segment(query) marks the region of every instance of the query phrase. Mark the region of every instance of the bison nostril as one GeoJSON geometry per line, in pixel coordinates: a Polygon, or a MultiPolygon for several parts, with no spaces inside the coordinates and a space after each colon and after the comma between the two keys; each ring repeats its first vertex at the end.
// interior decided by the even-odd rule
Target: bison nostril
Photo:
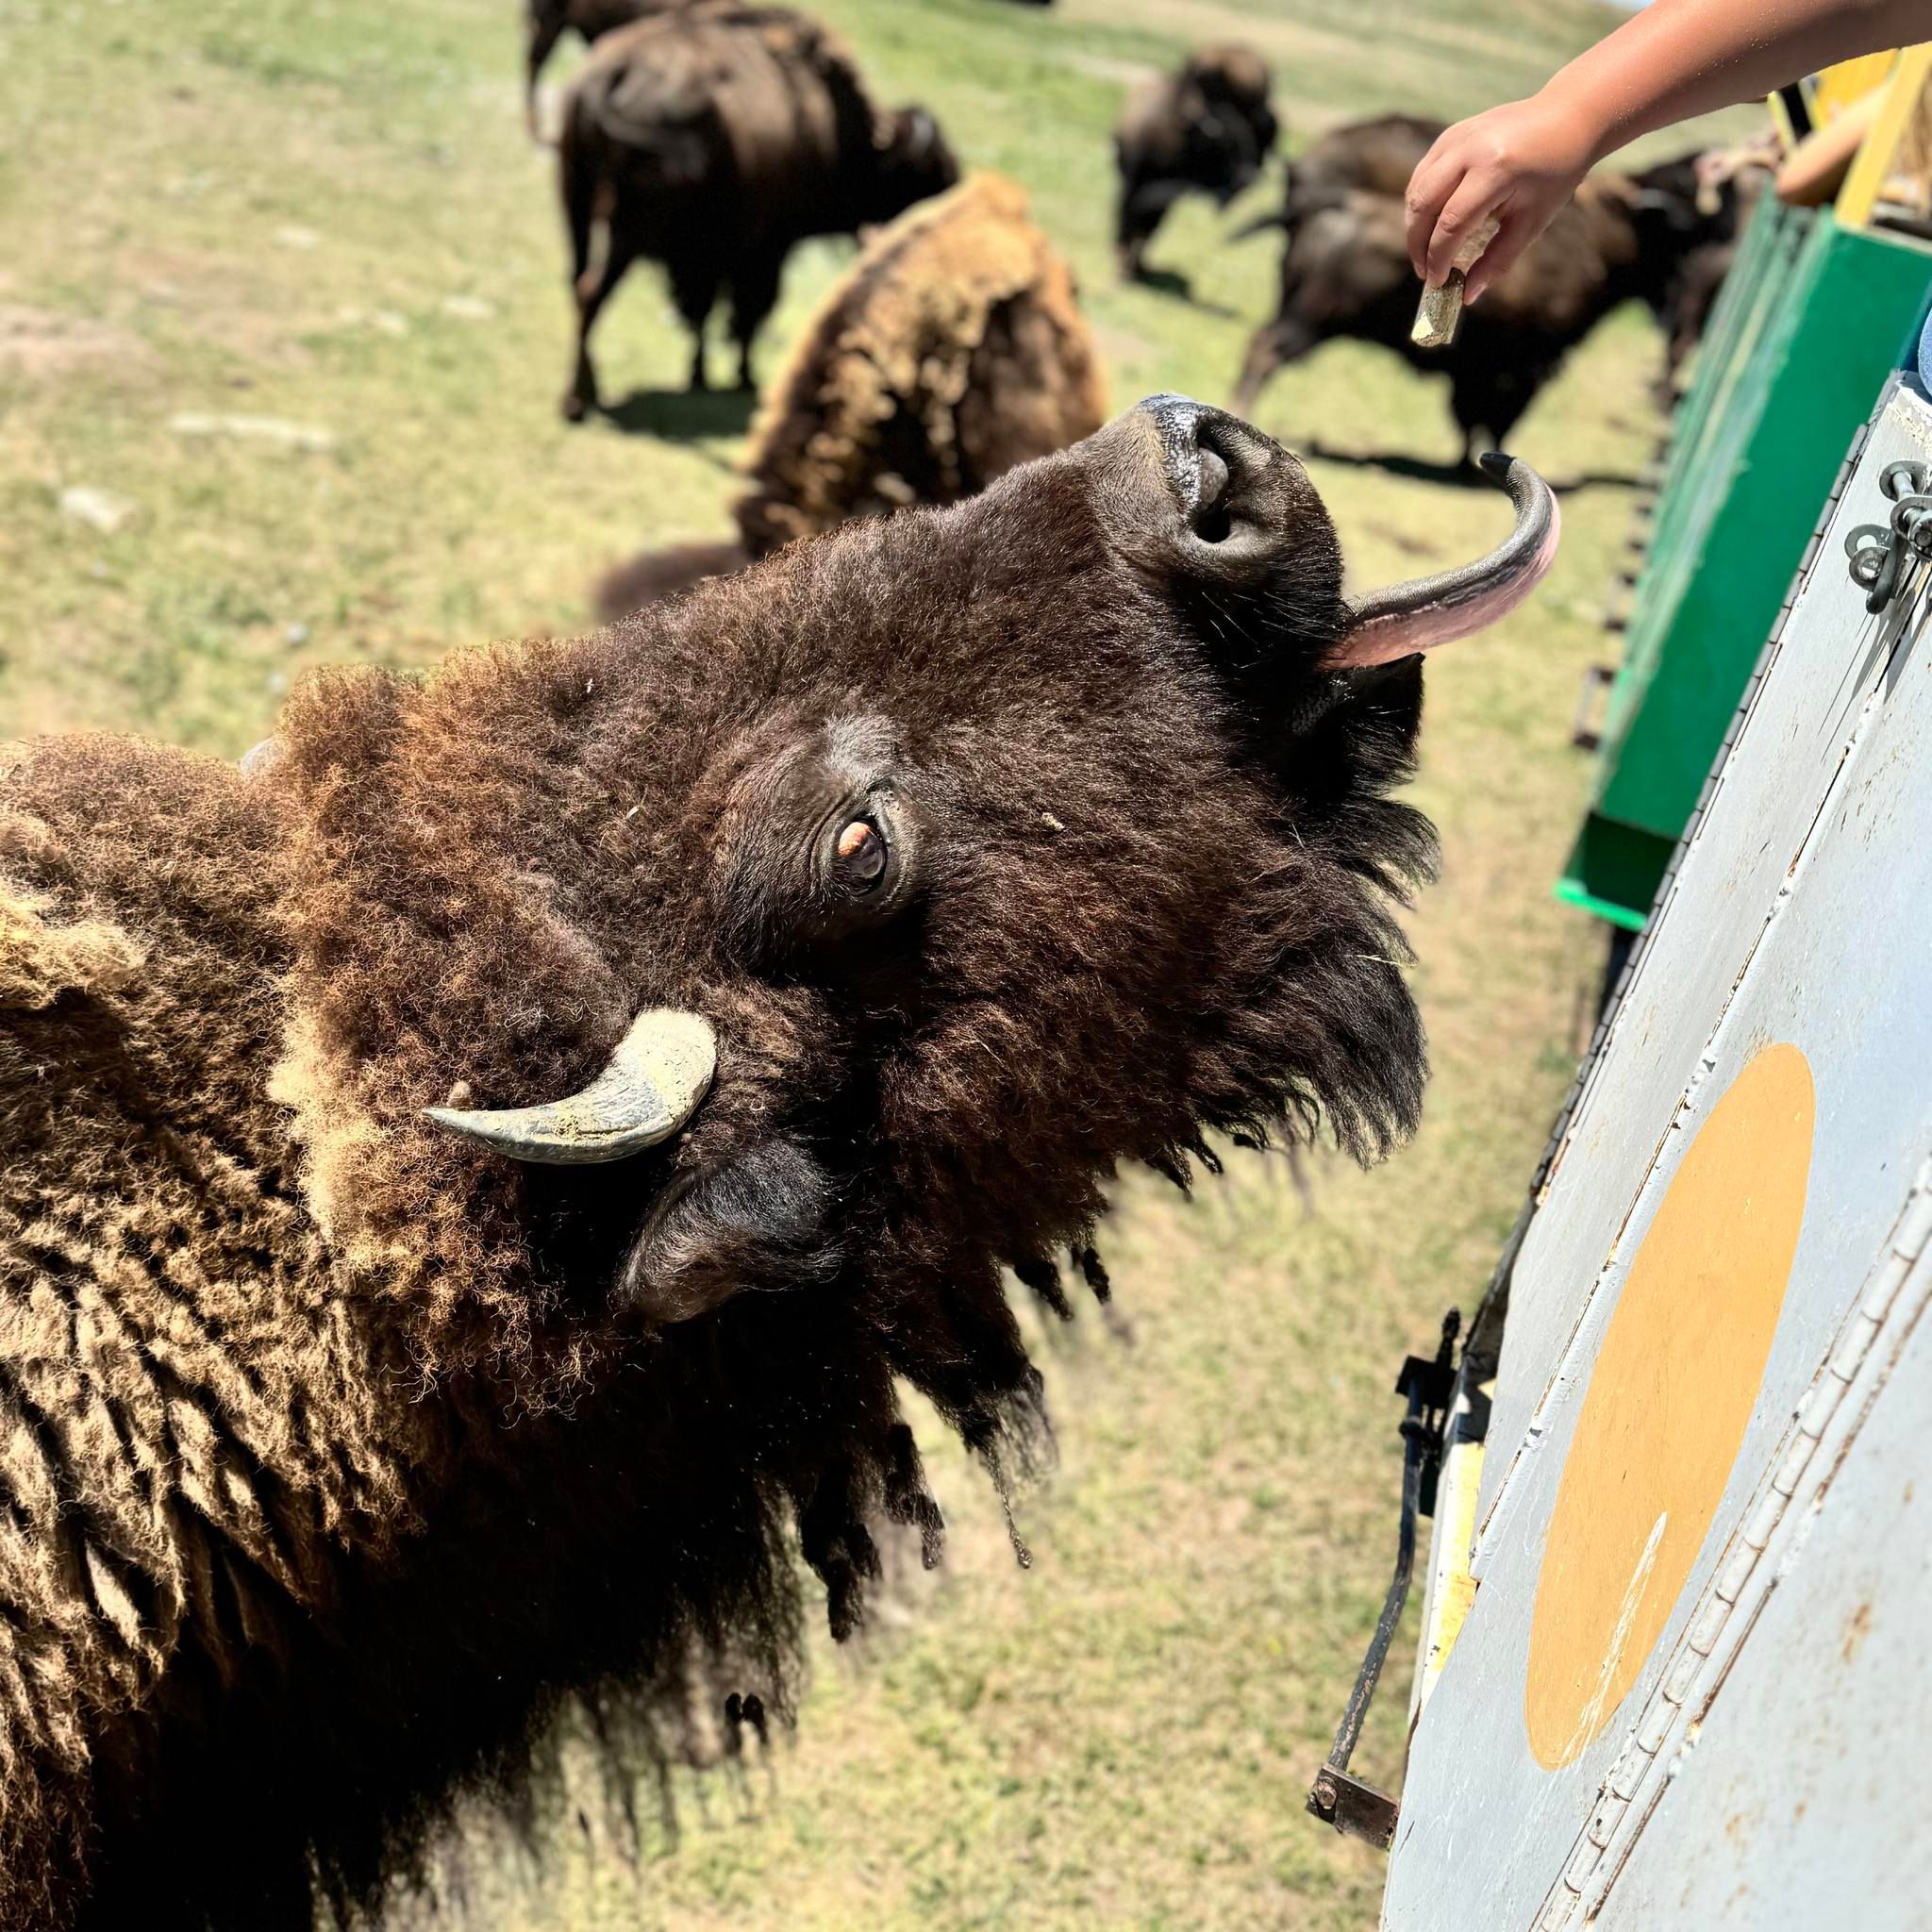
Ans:
{"type": "Polygon", "coordinates": [[[1147,398],[1141,407],[1158,434],[1160,462],[1170,504],[1178,509],[1192,540],[1240,553],[1244,562],[1259,558],[1282,508],[1274,458],[1280,454],[1263,435],[1241,420],[1180,395],[1164,393],[1147,398]]]}
{"type": "Polygon", "coordinates": [[[1224,541],[1232,532],[1232,518],[1226,504],[1230,482],[1230,473],[1226,461],[1214,450],[1202,445],[1197,451],[1198,481],[1195,501],[1190,521],[1196,535],[1205,541],[1217,543],[1224,541]]]}

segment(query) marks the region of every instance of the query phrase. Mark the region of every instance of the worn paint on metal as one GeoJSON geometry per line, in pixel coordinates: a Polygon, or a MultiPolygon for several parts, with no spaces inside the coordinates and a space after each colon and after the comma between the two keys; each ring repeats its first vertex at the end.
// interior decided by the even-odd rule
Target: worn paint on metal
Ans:
{"type": "Polygon", "coordinates": [[[1476,1586],[1468,1562],[1474,1539],[1476,1503],[1484,1449],[1484,1441],[1453,1437],[1446,1450],[1440,1480],[1423,1628],[1411,1701],[1410,1724],[1419,1717],[1446,1663],[1475,1597],[1476,1586]]]}
{"type": "Polygon", "coordinates": [[[1536,1591],[1524,1693],[1524,1719],[1532,1754],[1547,1769],[1569,1763],[1611,1720],[1662,1630],[1720,1501],[1754,1407],[1783,1302],[1803,1216],[1812,1145],[1814,1091],[1809,1068],[1800,1049],[1785,1042],[1763,1049],[1747,1063],[1699,1127],[1641,1244],[1599,1347],[1550,1520],[1536,1591]]]}
{"type": "MultiPolygon", "coordinates": [[[[1921,456],[1924,409],[1894,403],[1874,426],[1866,456],[1811,549],[1826,562],[1801,584],[1740,736],[1751,753],[1726,760],[1644,954],[1580,1095],[1548,1182],[1545,1206],[1563,1193],[1563,1212],[1538,1215],[1516,1269],[1503,1377],[1498,1384],[1479,1508],[1482,1541],[1487,1545],[1509,1473],[1546,1441],[1538,1410],[1552,1397],[1589,1302],[1578,1282],[1614,1286],[1647,1182],[1670,1141],[1694,1124],[1707,1074],[1701,1060],[1714,1026],[1764,940],[1824,795],[1840,774],[1882,690],[1907,619],[1902,608],[1873,617],[1843,572],[1843,535],[1857,525],[1884,522],[1890,511],[1877,480],[1886,462],[1921,456]],[[1792,648],[1834,669],[1826,687],[1781,675],[1792,648]],[[1586,1174],[1566,1185],[1573,1164],[1586,1174]]],[[[1488,1557],[1480,1547],[1474,1566],[1480,1578],[1488,1557]]]]}
{"type": "MultiPolygon", "coordinates": [[[[1580,1932],[1581,1926],[1796,1931],[1829,1923],[1888,1932],[1926,1923],[1913,1846],[1932,1841],[1932,1650],[1922,1635],[1932,1574],[1932,625],[1927,600],[1872,618],[1846,573],[1843,532],[1883,516],[1878,472],[1932,441],[1932,406],[1907,377],[1892,385],[1807,573],[1585,1084],[1518,1252],[1485,1457],[1473,1607],[1414,1727],[1384,1907],[1387,1932],[1580,1932]],[[1712,1324],[1694,1283],[1673,1307],[1645,1257],[1693,1252],[1668,1232],[1728,1100],[1787,1048],[1807,1062],[1814,1096],[1804,1206],[1768,1345],[1762,1332],[1777,1243],[1759,1267],[1753,1320],[1712,1324]],[[1676,1497],[1651,1467],[1707,1400],[1725,1415],[1690,1421],[1703,1463],[1688,1559],[1670,1545],[1676,1497]],[[1567,1613],[1550,1609],[1555,1562],[1614,1518],[1616,1556],[1567,1613]],[[1622,1357],[1623,1424],[1591,1421],[1606,1366],[1622,1357]],[[1672,1347],[1678,1357],[1648,1394],[1676,1416],[1646,1415],[1628,1391],[1672,1347]],[[1589,1670],[1619,1658],[1591,1724],[1563,1720],[1593,1700],[1589,1670]],[[1544,1749],[1536,1748],[1529,1711],[1549,1697],[1544,1749]]],[[[1774,1179],[1739,1158],[1726,1161],[1731,1197],[1774,1179]]],[[[1795,1130],[1756,1157],[1797,1162],[1795,1130]]]]}
{"type": "MultiPolygon", "coordinates": [[[[1537,1924],[1552,1932],[1596,1914],[1614,1894],[1613,1923],[1635,1928],[1670,1921],[1658,1912],[1653,1887],[1671,1886],[1684,1901],[1714,1871],[1721,1881],[1696,1917],[1682,1923],[1748,1927],[1759,1922],[1767,1887],[1811,1894],[1813,1923],[1831,1921],[1830,1891],[1846,1845],[1870,1846],[1874,1830],[1897,1832],[1926,1802],[1914,1786],[1898,1784],[1902,1757],[1872,1756],[1888,1725],[1924,1729],[1923,1703],[1894,1690],[1924,1682],[1918,1605],[1932,1583],[1932,1553],[1922,1537],[1892,1549],[1884,1524],[1910,1514],[1923,1457],[1917,1443],[1904,1450],[1890,1435],[1900,1423],[1923,1430],[1922,1398],[1931,1384],[1920,1318],[1932,1299],[1932,1161],[1923,1167],[1855,1307],[1834,1337],[1537,1924]],[[1736,1699],[1740,1686],[1768,1672],[1779,1694],[1741,1690],[1761,1699],[1767,1736],[1753,1736],[1760,1715],[1734,1701],[1724,1725],[1706,1725],[1720,1690],[1736,1699]],[[1797,1631],[1777,1627],[1806,1586],[1850,1601],[1797,1619],[1797,1631]],[[1862,1781],[1872,1807],[1864,1819],[1825,1820],[1823,1807],[1862,1781]],[[1794,1707],[1817,1715],[1822,1735],[1794,1763],[1794,1707]],[[1695,1771],[1682,1795],[1690,1801],[1665,1812],[1658,1807],[1680,1772],[1695,1771]],[[1840,1856],[1821,1857],[1802,1846],[1808,1830],[1825,1830],[1840,1856]],[[1799,1651],[1817,1648],[1817,1636],[1840,1644],[1807,1672],[1799,1651]],[[1688,1832],[1710,1840],[1692,1851],[1677,1849],[1688,1832]],[[1626,1866],[1647,1875],[1620,1890],[1626,1866]],[[1848,1562],[1834,1538],[1856,1547],[1848,1562]],[[1796,1874],[1787,1846],[1800,1845],[1796,1874]]],[[[1890,1922],[1915,1925],[1916,1900],[1890,1899],[1890,1922]]],[[[1865,1900],[1878,1924],[1887,1921],[1883,1896],[1865,1900]]],[[[1905,1857],[1877,1857],[1881,1869],[1904,1870],[1905,1857]]]]}

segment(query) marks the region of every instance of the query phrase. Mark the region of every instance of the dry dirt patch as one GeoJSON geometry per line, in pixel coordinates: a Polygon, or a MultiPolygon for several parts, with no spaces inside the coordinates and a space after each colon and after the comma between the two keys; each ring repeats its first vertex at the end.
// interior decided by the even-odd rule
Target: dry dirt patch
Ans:
{"type": "Polygon", "coordinates": [[[149,352],[141,338],[96,319],[9,302],[0,302],[0,372],[38,380],[61,376],[76,369],[116,362],[147,360],[149,352]]]}

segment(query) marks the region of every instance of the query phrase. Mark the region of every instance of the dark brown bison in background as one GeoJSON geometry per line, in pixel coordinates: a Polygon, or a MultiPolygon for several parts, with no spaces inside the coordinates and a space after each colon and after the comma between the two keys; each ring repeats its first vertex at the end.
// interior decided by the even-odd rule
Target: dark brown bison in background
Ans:
{"type": "Polygon", "coordinates": [[[883,513],[913,503],[946,504],[976,493],[1018,463],[1062,449],[1096,429],[1106,417],[1106,380],[1091,331],[1076,304],[1071,274],[1028,217],[1025,192],[1006,177],[981,173],[876,233],[824,300],[765,396],[743,464],[749,485],[734,508],[740,541],[650,551],[608,575],[596,593],[600,616],[610,620],[702,577],[735,570],[799,537],[816,534],[854,516],[883,513]]]}
{"type": "Polygon", "coordinates": [[[525,105],[526,126],[533,139],[538,138],[538,85],[541,72],[566,29],[575,31],[591,45],[607,34],[644,17],[679,10],[694,0],[528,0],[525,105]]]}
{"type": "Polygon", "coordinates": [[[1146,245],[1173,203],[1190,192],[1209,192],[1224,206],[1257,178],[1277,139],[1280,126],[1269,104],[1271,78],[1266,61],[1252,47],[1235,43],[1199,49],[1173,75],[1148,77],[1131,92],[1114,138],[1120,182],[1116,240],[1123,275],[1139,276],[1146,245]]]}
{"type": "Polygon", "coordinates": [[[1208,1132],[1334,1138],[1368,1160],[1414,1124],[1425,1068],[1392,905],[1431,862],[1426,823],[1386,794],[1410,769],[1425,645],[1499,615],[1533,584],[1556,541],[1554,500],[1516,464],[1516,534],[1476,566],[1348,602],[1333,527],[1299,463],[1241,421],[1165,396],[954,508],[856,522],[593,636],[459,654],[422,679],[364,669],[309,682],[247,772],[129,740],[49,740],[0,757],[0,1927],[309,1927],[311,1879],[338,1907],[367,1907],[464,1780],[515,1789],[558,1700],[582,1698],[615,1757],[649,1730],[674,1680],[784,1702],[803,1615],[791,1538],[824,1583],[835,1633],[859,1619],[881,1521],[912,1525],[937,1560],[942,1526],[896,1403],[895,1377],[921,1389],[997,1474],[1024,1455],[1040,1396],[999,1274],[1009,1263],[1054,1298],[1056,1255],[1090,1256],[1108,1174],[1135,1159],[1182,1177],[1208,1132]]]}
{"type": "Polygon", "coordinates": [[[1419,289],[1407,252],[1403,198],[1409,174],[1441,130],[1441,124],[1394,115],[1331,134],[1295,163],[1280,225],[1287,228],[1278,312],[1249,343],[1234,407],[1250,411],[1270,375],[1328,340],[1350,337],[1389,346],[1419,369],[1449,375],[1451,408],[1469,453],[1483,435],[1502,441],[1569,353],[1610,310],[1630,299],[1643,300],[1665,321],[1687,260],[1700,248],[1735,233],[1734,197],[1703,213],[1688,159],[1628,175],[1605,171],[1590,176],[1535,245],[1465,315],[1456,341],[1445,350],[1422,350],[1410,341],[1419,289]]]}
{"type": "Polygon", "coordinates": [[[711,5],[633,25],[602,40],[564,98],[558,163],[579,320],[576,370],[562,408],[575,421],[598,405],[587,340],[597,314],[628,266],[641,257],[665,263],[675,302],[695,338],[691,387],[705,388],[704,325],[722,291],[729,285],[741,386],[752,387],[751,342],[776,298],[784,259],[797,241],[884,221],[958,180],[958,166],[931,117],[921,108],[875,109],[850,57],[825,28],[782,7],[711,5]]]}
{"type": "Polygon", "coordinates": [[[1665,336],[1665,358],[1657,391],[1659,406],[1668,408],[1674,404],[1684,369],[1699,344],[1738,251],[1742,232],[1764,189],[1770,185],[1778,149],[1774,135],[1729,147],[1707,150],[1677,164],[1689,175],[1677,176],[1676,192],[1690,193],[1700,215],[1713,221],[1714,238],[1692,248],[1683,258],[1658,313],[1665,336]]]}

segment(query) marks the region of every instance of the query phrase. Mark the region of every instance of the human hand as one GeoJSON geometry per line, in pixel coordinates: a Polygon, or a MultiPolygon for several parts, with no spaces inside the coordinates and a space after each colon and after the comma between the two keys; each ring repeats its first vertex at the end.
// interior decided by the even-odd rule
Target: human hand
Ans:
{"type": "Polygon", "coordinates": [[[1451,126],[1437,140],[1411,177],[1406,199],[1407,247],[1417,273],[1430,288],[1441,285],[1464,243],[1491,218],[1499,225],[1475,263],[1465,270],[1465,302],[1473,302],[1506,272],[1544,229],[1596,158],[1594,138],[1586,118],[1541,95],[1498,107],[1451,126]]]}

